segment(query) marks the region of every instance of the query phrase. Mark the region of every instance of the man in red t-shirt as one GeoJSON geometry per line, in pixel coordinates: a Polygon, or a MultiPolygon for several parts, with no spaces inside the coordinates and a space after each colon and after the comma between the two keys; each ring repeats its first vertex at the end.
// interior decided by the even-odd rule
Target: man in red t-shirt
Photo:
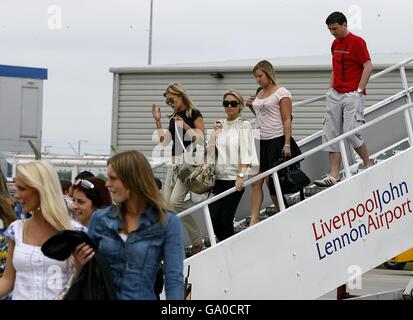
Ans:
{"type": "MultiPolygon", "coordinates": [[[[342,134],[350,131],[365,123],[364,114],[364,96],[366,93],[366,86],[372,71],[372,65],[367,47],[364,40],[348,31],[346,18],[342,12],[332,12],[325,21],[332,35],[336,38],[331,47],[333,69],[331,79],[330,88],[327,93],[327,103],[323,128],[323,135],[322,139],[323,143],[329,141],[342,134]]],[[[330,173],[325,177],[319,180],[314,181],[315,184],[322,187],[328,187],[333,185],[340,181],[340,171],[341,156],[338,143],[327,147],[324,150],[329,152],[330,164],[330,173]]],[[[369,167],[371,163],[369,159],[368,151],[361,132],[358,132],[348,138],[349,142],[361,158],[365,167],[369,167]]]]}

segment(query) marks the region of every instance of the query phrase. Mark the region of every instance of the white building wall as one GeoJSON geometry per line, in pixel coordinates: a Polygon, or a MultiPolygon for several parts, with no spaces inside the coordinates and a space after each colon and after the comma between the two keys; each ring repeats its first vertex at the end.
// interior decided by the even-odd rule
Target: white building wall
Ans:
{"type": "Polygon", "coordinates": [[[5,175],[7,175],[7,165],[3,155],[6,153],[19,153],[32,152],[28,140],[32,141],[40,147],[41,146],[42,122],[43,79],[38,79],[24,78],[9,76],[0,76],[0,167],[5,175]]]}
{"type": "Polygon", "coordinates": [[[30,152],[31,150],[27,140],[30,139],[34,142],[40,144],[41,140],[42,122],[42,106],[43,84],[43,80],[8,77],[0,77],[0,152],[30,152]]]}

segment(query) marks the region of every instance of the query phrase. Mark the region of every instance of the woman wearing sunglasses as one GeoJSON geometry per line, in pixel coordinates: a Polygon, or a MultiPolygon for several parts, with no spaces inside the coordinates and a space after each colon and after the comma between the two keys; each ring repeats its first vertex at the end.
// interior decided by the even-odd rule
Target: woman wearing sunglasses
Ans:
{"type": "Polygon", "coordinates": [[[21,203],[23,212],[27,212],[31,214],[30,218],[13,221],[4,234],[8,240],[9,250],[4,274],[0,279],[0,298],[13,290],[12,300],[50,300],[56,298],[74,271],[73,265],[67,261],[59,261],[46,257],[41,250],[42,244],[58,231],[73,229],[83,231],[88,230],[78,223],[70,219],[64,200],[57,174],[51,165],[44,161],[34,161],[17,167],[15,183],[16,187],[16,199],[21,203]]]}
{"type": "Polygon", "coordinates": [[[227,115],[226,119],[215,122],[208,145],[208,155],[215,155],[216,162],[215,171],[216,178],[213,193],[216,195],[225,191],[235,186],[237,191],[209,205],[210,212],[215,234],[219,241],[226,239],[234,234],[233,221],[239,203],[244,192],[244,181],[248,173],[249,166],[258,165],[252,128],[250,123],[239,115],[244,107],[244,101],[240,93],[234,90],[228,90],[223,97],[223,106],[227,115]]]}
{"type": "MultiPolygon", "coordinates": [[[[156,184],[150,165],[142,153],[132,150],[119,153],[111,157],[108,161],[107,175],[108,179],[106,184],[112,194],[115,205],[96,211],[92,216],[89,226],[89,235],[98,247],[100,253],[104,255],[112,271],[118,299],[125,300],[155,300],[154,284],[161,261],[164,262],[165,283],[166,299],[183,299],[184,290],[183,263],[184,258],[183,231],[179,218],[167,209],[156,184]]],[[[74,255],[80,267],[93,258],[94,252],[91,247],[83,243],[76,248],[74,255]]]]}
{"type": "Polygon", "coordinates": [[[105,185],[105,181],[97,177],[89,177],[91,178],[81,179],[77,180],[74,186],[73,198],[74,202],[74,218],[84,226],[88,227],[92,215],[97,209],[109,206],[113,203],[112,202],[111,197],[109,191],[105,185]]]}
{"type": "MultiPolygon", "coordinates": [[[[292,104],[291,95],[289,91],[278,83],[272,64],[268,61],[264,60],[257,63],[253,70],[253,73],[257,82],[262,89],[256,96],[251,96],[247,102],[247,106],[252,107],[255,112],[256,122],[256,127],[260,133],[260,173],[264,172],[272,168],[282,155],[287,158],[296,156],[301,153],[296,143],[292,137],[292,104]]],[[[259,213],[263,199],[263,192],[262,187],[264,178],[252,184],[251,211],[251,217],[250,226],[259,222],[259,213]]],[[[272,178],[266,180],[268,185],[271,197],[276,209],[279,210],[276,194],[272,178]]]]}
{"type": "MultiPolygon", "coordinates": [[[[177,178],[180,166],[184,160],[182,142],[185,148],[194,143],[193,145],[204,145],[204,121],[202,115],[198,109],[196,109],[194,103],[185,89],[180,83],[171,83],[166,89],[163,95],[166,99],[166,104],[170,106],[174,111],[168,117],[170,118],[169,123],[168,130],[163,130],[161,124],[161,113],[160,108],[155,105],[152,106],[152,114],[154,118],[160,141],[163,146],[168,146],[172,140],[172,163],[168,166],[163,193],[165,198],[172,210],[178,213],[184,210],[184,198],[188,192],[188,188],[182,181],[177,178]]],[[[192,216],[189,215],[182,218],[182,222],[190,237],[192,244],[192,255],[200,252],[203,248],[202,236],[192,216]]]]}

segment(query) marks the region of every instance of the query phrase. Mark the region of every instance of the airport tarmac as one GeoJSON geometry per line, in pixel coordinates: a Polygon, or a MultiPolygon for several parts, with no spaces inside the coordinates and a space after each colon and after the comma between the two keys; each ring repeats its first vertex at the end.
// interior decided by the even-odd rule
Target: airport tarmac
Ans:
{"type": "MultiPolygon", "coordinates": [[[[407,285],[412,277],[413,273],[413,268],[410,267],[405,270],[391,270],[383,268],[377,268],[370,271],[362,275],[359,284],[358,288],[352,288],[357,282],[355,281],[347,286],[347,292],[352,295],[363,296],[375,294],[389,291],[399,289],[405,289],[407,285]]],[[[336,290],[333,290],[319,298],[319,300],[336,300],[336,290]]]]}

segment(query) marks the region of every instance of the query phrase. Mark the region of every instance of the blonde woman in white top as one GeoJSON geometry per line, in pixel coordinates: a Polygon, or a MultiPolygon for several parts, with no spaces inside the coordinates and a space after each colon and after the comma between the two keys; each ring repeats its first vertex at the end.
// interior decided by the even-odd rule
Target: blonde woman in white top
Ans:
{"type": "Polygon", "coordinates": [[[252,127],[250,123],[239,116],[244,105],[244,101],[241,95],[236,90],[230,90],[225,93],[223,97],[223,105],[228,118],[221,121],[217,121],[214,125],[208,147],[209,156],[214,155],[216,158],[216,165],[215,172],[216,178],[215,185],[213,189],[213,194],[219,194],[235,186],[237,191],[209,205],[210,212],[215,234],[219,241],[226,239],[234,234],[233,222],[236,211],[244,190],[244,180],[248,172],[249,167],[258,165],[258,161],[255,149],[252,127]]]}
{"type": "Polygon", "coordinates": [[[0,280],[0,297],[4,296],[13,290],[12,299],[17,300],[47,300],[54,299],[60,292],[74,271],[70,264],[65,261],[59,261],[46,257],[41,250],[42,244],[58,231],[67,229],[88,230],[70,219],[64,200],[58,177],[51,165],[44,161],[33,161],[27,164],[18,166],[15,182],[16,188],[16,198],[21,203],[23,212],[29,212],[31,217],[24,220],[17,220],[10,225],[4,234],[8,241],[9,250],[4,273],[0,280]]]}
{"type": "MultiPolygon", "coordinates": [[[[302,153],[292,137],[292,101],[290,92],[278,83],[272,64],[266,60],[262,60],[255,65],[253,73],[257,82],[262,89],[256,96],[251,96],[247,101],[246,105],[253,109],[253,112],[256,118],[256,127],[260,133],[260,173],[268,170],[274,166],[281,156],[288,158],[297,156],[302,153]]],[[[251,217],[250,226],[259,222],[259,213],[263,199],[263,192],[262,187],[264,178],[252,184],[251,211],[251,217]]],[[[276,194],[272,177],[266,179],[272,200],[277,210],[279,210],[276,194]]]]}

